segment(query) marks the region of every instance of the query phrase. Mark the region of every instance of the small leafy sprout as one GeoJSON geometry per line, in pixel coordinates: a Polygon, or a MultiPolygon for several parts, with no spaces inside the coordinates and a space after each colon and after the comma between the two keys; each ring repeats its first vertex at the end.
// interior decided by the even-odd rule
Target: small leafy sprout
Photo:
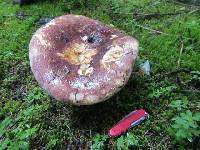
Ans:
{"type": "Polygon", "coordinates": [[[186,104],[187,103],[185,103],[181,100],[176,100],[172,101],[169,105],[170,107],[175,108],[178,110],[180,110],[187,107],[186,104]]]}
{"type": "Polygon", "coordinates": [[[27,97],[27,101],[30,103],[34,102],[33,101],[42,99],[46,97],[46,95],[45,95],[43,90],[40,88],[35,88],[31,91],[30,91],[27,97]]]}
{"type": "Polygon", "coordinates": [[[46,148],[48,149],[51,149],[55,147],[59,140],[60,139],[55,138],[57,139],[50,139],[49,143],[48,141],[46,148]]]}
{"type": "Polygon", "coordinates": [[[97,134],[95,137],[91,147],[92,147],[92,150],[101,150],[103,148],[104,144],[104,143],[108,138],[108,136],[107,135],[103,135],[97,134]]]}
{"type": "Polygon", "coordinates": [[[174,137],[179,141],[186,139],[192,142],[192,141],[194,137],[199,135],[200,133],[200,132],[199,128],[198,123],[200,120],[200,113],[191,114],[193,113],[189,110],[186,111],[186,112],[179,114],[181,115],[176,117],[172,120],[174,120],[174,125],[173,123],[171,133],[176,136],[174,137]]]}
{"type": "Polygon", "coordinates": [[[5,118],[0,124],[0,138],[2,138],[1,141],[0,148],[1,150],[8,149],[17,149],[15,150],[22,149],[29,149],[29,141],[31,137],[32,136],[36,134],[39,128],[38,129],[38,125],[33,125],[35,121],[41,117],[43,113],[42,112],[46,110],[48,106],[46,105],[32,105],[17,115],[16,119],[12,119],[9,117],[5,118]]]}
{"type": "Polygon", "coordinates": [[[158,89],[154,90],[153,91],[150,95],[151,98],[158,98],[163,95],[169,95],[175,88],[176,90],[176,86],[175,85],[171,85],[173,86],[162,87],[158,89]]]}
{"type": "Polygon", "coordinates": [[[138,146],[138,141],[135,136],[131,133],[127,133],[126,136],[122,136],[117,139],[116,144],[116,148],[119,150],[128,150],[130,146],[138,146]]]}

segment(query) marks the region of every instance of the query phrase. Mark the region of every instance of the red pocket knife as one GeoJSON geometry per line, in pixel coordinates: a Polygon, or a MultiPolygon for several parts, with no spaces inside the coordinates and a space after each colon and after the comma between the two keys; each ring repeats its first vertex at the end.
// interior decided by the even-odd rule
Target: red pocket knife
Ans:
{"type": "Polygon", "coordinates": [[[139,109],[141,110],[137,110],[132,112],[126,116],[120,121],[110,129],[108,135],[109,133],[109,136],[113,138],[118,136],[125,132],[130,128],[135,126],[139,124],[144,120],[149,117],[149,114],[143,109],[139,109]]]}

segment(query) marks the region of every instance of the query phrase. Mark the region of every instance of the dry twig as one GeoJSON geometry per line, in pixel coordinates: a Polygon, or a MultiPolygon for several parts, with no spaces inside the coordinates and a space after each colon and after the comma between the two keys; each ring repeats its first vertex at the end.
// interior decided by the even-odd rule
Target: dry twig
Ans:
{"type": "Polygon", "coordinates": [[[194,39],[192,38],[191,38],[179,35],[171,34],[167,33],[157,30],[147,27],[137,24],[134,25],[136,26],[149,31],[152,33],[155,33],[164,35],[168,36],[181,37],[187,39],[194,39]]]}
{"type": "Polygon", "coordinates": [[[188,13],[186,12],[173,12],[171,13],[149,13],[151,14],[143,13],[134,13],[132,14],[134,18],[135,17],[138,21],[138,19],[146,19],[157,18],[167,16],[171,16],[183,14],[188,13]]]}
{"type": "Polygon", "coordinates": [[[199,8],[200,6],[200,5],[195,4],[197,5],[193,4],[188,4],[175,0],[167,0],[167,2],[173,3],[179,5],[186,6],[186,7],[199,8]]]}
{"type": "Polygon", "coordinates": [[[180,53],[179,54],[179,58],[177,62],[177,68],[181,67],[180,66],[181,57],[183,50],[183,40],[181,43],[180,53]]]}

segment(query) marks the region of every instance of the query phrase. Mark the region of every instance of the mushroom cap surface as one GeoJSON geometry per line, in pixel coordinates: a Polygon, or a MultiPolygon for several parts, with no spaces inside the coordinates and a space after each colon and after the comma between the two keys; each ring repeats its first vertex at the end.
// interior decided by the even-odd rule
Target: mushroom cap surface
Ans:
{"type": "Polygon", "coordinates": [[[126,34],[122,31],[114,28],[112,26],[103,24],[99,21],[88,18],[84,16],[76,15],[66,15],[55,18],[51,21],[37,30],[34,35],[33,35],[29,45],[29,56],[31,68],[38,83],[53,97],[58,100],[68,102],[77,105],[91,105],[105,100],[109,98],[121,89],[125,85],[129,78],[138,52],[138,41],[134,38],[126,34]]]}

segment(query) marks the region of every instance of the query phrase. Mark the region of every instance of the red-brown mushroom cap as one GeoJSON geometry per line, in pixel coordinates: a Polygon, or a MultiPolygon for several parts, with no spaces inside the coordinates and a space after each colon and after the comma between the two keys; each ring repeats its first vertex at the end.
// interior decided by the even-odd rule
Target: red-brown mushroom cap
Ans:
{"type": "Polygon", "coordinates": [[[125,34],[125,33],[108,25],[103,24],[99,21],[93,20],[83,16],[73,15],[65,15],[54,19],[44,26],[41,27],[33,36],[30,42],[29,49],[29,56],[31,68],[34,74],[36,79],[39,83],[47,92],[58,100],[69,102],[76,105],[89,105],[103,101],[109,98],[123,87],[129,78],[132,71],[132,68],[136,58],[138,50],[138,41],[134,38],[125,34]]]}

